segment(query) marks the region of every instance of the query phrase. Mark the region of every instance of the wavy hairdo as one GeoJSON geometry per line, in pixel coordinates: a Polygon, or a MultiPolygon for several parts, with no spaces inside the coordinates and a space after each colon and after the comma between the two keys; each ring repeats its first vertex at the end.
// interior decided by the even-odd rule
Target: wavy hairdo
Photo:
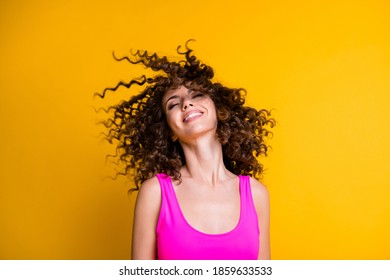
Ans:
{"type": "Polygon", "coordinates": [[[125,175],[134,176],[135,186],[134,190],[138,190],[142,182],[158,173],[164,173],[170,176],[175,180],[181,180],[180,169],[185,163],[185,158],[181,147],[178,141],[172,141],[170,132],[162,106],[162,97],[168,90],[182,86],[208,94],[216,105],[218,123],[217,130],[217,136],[222,145],[224,163],[228,170],[237,175],[242,174],[258,177],[263,173],[263,165],[257,161],[257,157],[262,155],[266,156],[268,149],[264,139],[272,133],[265,127],[273,127],[275,123],[268,110],[257,110],[253,108],[244,106],[246,91],[241,88],[233,89],[225,87],[219,83],[212,82],[214,72],[212,68],[199,61],[193,54],[193,50],[188,47],[188,40],[183,51],[181,45],[177,49],[178,54],[185,58],[177,62],[168,60],[166,56],[160,57],[156,53],[150,54],[146,51],[137,51],[130,57],[114,58],[118,61],[126,60],[133,64],[140,64],[159,73],[154,77],[142,76],[127,83],[121,81],[114,87],[105,89],[101,94],[96,94],[103,99],[108,91],[115,91],[120,87],[126,87],[141,86],[141,93],[110,107],[107,111],[112,113],[108,120],[103,122],[108,130],[106,137],[111,144],[115,139],[117,143],[116,156],[125,167],[118,175],[125,175]]]}

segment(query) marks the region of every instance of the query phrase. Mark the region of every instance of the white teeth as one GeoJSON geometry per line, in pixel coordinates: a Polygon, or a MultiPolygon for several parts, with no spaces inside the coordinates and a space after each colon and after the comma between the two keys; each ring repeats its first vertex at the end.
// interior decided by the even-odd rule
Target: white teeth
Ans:
{"type": "Polygon", "coordinates": [[[187,116],[186,117],[184,120],[185,121],[187,121],[192,118],[203,114],[199,113],[201,112],[193,112],[195,113],[191,113],[187,116]]]}

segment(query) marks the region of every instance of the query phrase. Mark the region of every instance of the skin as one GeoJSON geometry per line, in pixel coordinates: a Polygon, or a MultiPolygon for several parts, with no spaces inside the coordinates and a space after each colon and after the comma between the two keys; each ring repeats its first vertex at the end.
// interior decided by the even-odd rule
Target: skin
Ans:
{"type": "MultiPolygon", "coordinates": [[[[172,133],[172,139],[179,142],[183,149],[187,164],[181,168],[182,183],[173,182],[175,192],[181,209],[188,223],[194,228],[204,233],[215,234],[228,232],[235,228],[239,220],[240,212],[239,180],[237,176],[226,169],[223,163],[222,145],[218,140],[216,135],[217,121],[215,105],[208,95],[189,90],[183,86],[169,91],[164,95],[162,106],[172,133]]],[[[157,259],[155,230],[157,224],[161,203],[161,192],[158,179],[154,177],[142,183],[136,202],[133,228],[132,259],[157,259]]],[[[250,180],[253,199],[259,220],[260,234],[260,248],[258,259],[270,259],[270,252],[269,195],[266,187],[252,177],[250,180]]]]}

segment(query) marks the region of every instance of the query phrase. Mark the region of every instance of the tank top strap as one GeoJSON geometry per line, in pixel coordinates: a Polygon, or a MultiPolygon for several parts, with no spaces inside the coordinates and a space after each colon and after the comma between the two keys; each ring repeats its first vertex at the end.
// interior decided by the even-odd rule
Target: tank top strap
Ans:
{"type": "Polygon", "coordinates": [[[241,209],[244,220],[245,221],[249,221],[253,223],[258,224],[258,218],[254,203],[251,189],[250,178],[249,176],[239,175],[240,187],[240,195],[241,209]]]}
{"type": "Polygon", "coordinates": [[[158,179],[160,186],[162,194],[162,196],[166,197],[168,195],[169,197],[170,193],[170,177],[167,175],[163,173],[158,173],[160,174],[156,174],[156,176],[158,179]]]}
{"type": "Polygon", "coordinates": [[[157,232],[161,226],[161,223],[177,223],[177,220],[175,219],[180,211],[179,206],[175,203],[176,199],[173,187],[171,183],[171,180],[169,176],[163,173],[160,173],[155,175],[157,176],[159,182],[161,190],[161,201],[160,212],[156,228],[157,232]]]}

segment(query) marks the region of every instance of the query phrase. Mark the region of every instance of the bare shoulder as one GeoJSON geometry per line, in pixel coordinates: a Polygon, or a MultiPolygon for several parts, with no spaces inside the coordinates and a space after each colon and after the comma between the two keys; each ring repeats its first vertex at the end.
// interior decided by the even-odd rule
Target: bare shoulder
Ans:
{"type": "Polygon", "coordinates": [[[253,199],[258,217],[258,224],[260,232],[260,251],[259,249],[258,259],[271,259],[270,246],[270,214],[269,193],[266,187],[261,183],[252,177],[250,180],[253,199]]]}
{"type": "Polygon", "coordinates": [[[269,193],[267,187],[257,180],[251,177],[250,180],[251,187],[253,199],[257,210],[267,208],[269,207],[269,193]]]}
{"type": "Polygon", "coordinates": [[[250,178],[251,189],[253,194],[253,195],[260,196],[269,196],[267,187],[257,180],[251,177],[250,178]]]}
{"type": "Polygon", "coordinates": [[[161,191],[158,179],[155,175],[151,178],[146,180],[142,183],[140,187],[139,194],[150,195],[161,194],[161,191]]]}
{"type": "Polygon", "coordinates": [[[140,207],[145,208],[143,207],[148,208],[153,211],[159,209],[161,202],[161,190],[158,179],[156,176],[153,177],[143,182],[140,188],[137,198],[137,206],[140,207]]]}
{"type": "Polygon", "coordinates": [[[161,205],[161,192],[157,176],[143,182],[138,193],[135,207],[133,227],[132,255],[132,259],[156,259],[156,237],[155,232],[161,205]]]}

